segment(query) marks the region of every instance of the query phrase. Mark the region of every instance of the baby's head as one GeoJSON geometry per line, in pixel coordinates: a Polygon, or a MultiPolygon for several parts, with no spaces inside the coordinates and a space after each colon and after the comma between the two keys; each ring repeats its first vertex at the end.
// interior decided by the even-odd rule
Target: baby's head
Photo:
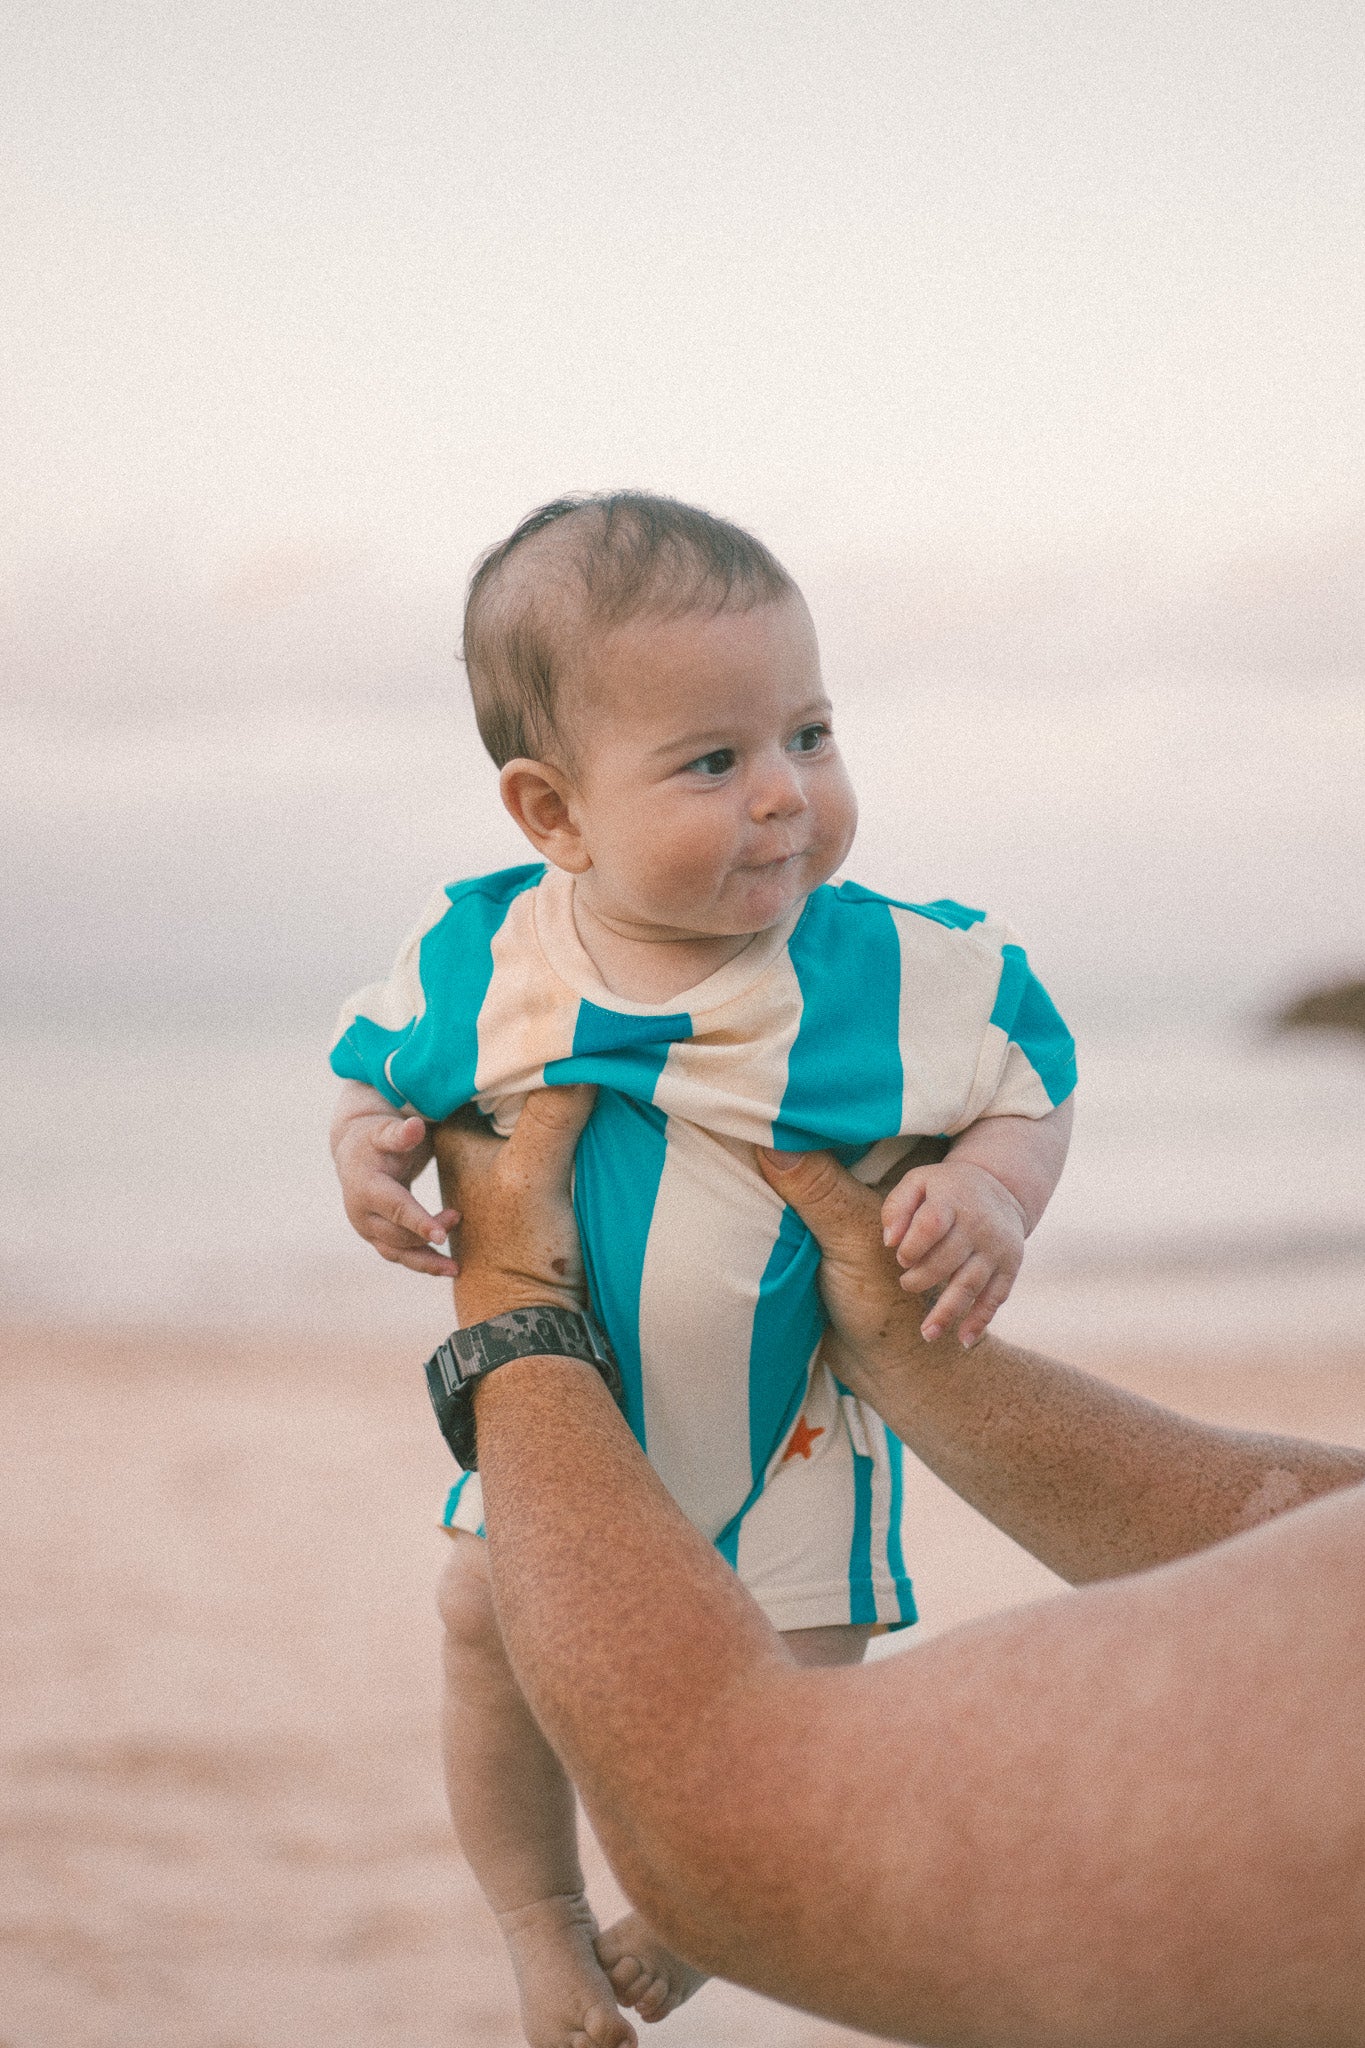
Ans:
{"type": "Polygon", "coordinates": [[[595,909],[647,936],[737,935],[767,928],[834,871],[845,855],[856,823],[855,803],[833,741],[813,627],[795,582],[762,544],[740,528],[671,499],[624,493],[547,504],[481,559],[472,578],[465,613],[464,652],[481,737],[499,768],[506,807],[546,859],[577,874],[595,909]]]}

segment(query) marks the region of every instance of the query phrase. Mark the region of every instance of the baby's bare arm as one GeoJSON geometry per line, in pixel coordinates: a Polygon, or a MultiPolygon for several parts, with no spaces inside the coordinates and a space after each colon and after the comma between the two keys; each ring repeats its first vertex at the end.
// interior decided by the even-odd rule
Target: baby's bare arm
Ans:
{"type": "Polygon", "coordinates": [[[976,1164],[991,1173],[1017,1201],[1023,1214],[1026,1236],[1036,1228],[1058,1183],[1066,1160],[1074,1118],[1074,1097],[1069,1098],[1044,1117],[990,1116],[980,1119],[955,1141],[947,1158],[955,1162],[976,1164]]]}
{"type": "Polygon", "coordinates": [[[419,1116],[401,1117],[383,1095],[363,1083],[344,1081],[332,1121],[330,1143],[348,1218],[357,1232],[387,1260],[417,1271],[454,1279],[459,1267],[441,1248],[460,1219],[453,1207],[431,1216],[410,1193],[411,1182],[434,1155],[426,1125],[419,1116]]]}
{"type": "Polygon", "coordinates": [[[896,1250],[907,1292],[937,1295],[923,1326],[927,1342],[956,1326],[967,1348],[979,1337],[1009,1293],[1022,1261],[1024,1241],[1040,1219],[1064,1166],[1072,1120],[1071,1099],[1044,1117],[999,1116],[982,1118],[959,1137],[942,1163],[913,1169],[888,1195],[883,1209],[884,1242],[896,1250]]]}

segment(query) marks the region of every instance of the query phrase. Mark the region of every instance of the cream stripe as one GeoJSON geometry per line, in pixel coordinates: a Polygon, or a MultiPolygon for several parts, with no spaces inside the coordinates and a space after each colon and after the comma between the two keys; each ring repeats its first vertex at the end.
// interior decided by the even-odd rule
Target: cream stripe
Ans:
{"type": "Polygon", "coordinates": [[[701,1016],[699,1036],[673,1044],[655,1090],[655,1102],[669,1114],[751,1144],[768,1144],[786,1087],[789,1054],[799,1029],[802,1008],[799,984],[789,957],[784,953],[752,988],[714,1014],[715,1023],[701,1016]]]}
{"type": "MultiPolygon", "coordinates": [[[[1049,1114],[1053,1105],[1044,1085],[1021,1047],[1015,1043],[1008,1042],[996,1091],[988,1106],[991,1113],[1021,1115],[1039,1118],[1049,1114]]],[[[999,1026],[990,1028],[999,1035],[999,1026]]]]}
{"type": "Polygon", "coordinates": [[[426,998],[419,974],[419,956],[422,939],[439,923],[452,906],[443,888],[430,898],[418,923],[405,939],[387,981],[366,985],[347,1001],[339,1015],[333,1041],[337,1043],[360,1015],[386,1030],[399,1031],[425,1014],[426,998]]]}
{"type": "Polygon", "coordinates": [[[514,1124],[528,1092],[543,1084],[544,1065],[571,1054],[580,998],[548,969],[535,939],[534,890],[528,888],[511,900],[506,917],[490,942],[494,971],[478,1019],[478,1055],[476,1079],[480,1109],[494,1116],[495,1126],[504,1136],[514,1124]]]}
{"type": "Polygon", "coordinates": [[[871,1499],[871,1529],[870,1552],[872,1577],[879,1605],[892,1585],[888,1555],[888,1541],[890,1525],[890,1470],[884,1423],[858,1403],[873,1464],[871,1499]]]}
{"type": "Polygon", "coordinates": [[[984,942],[978,927],[965,931],[948,929],[915,913],[893,906],[891,912],[901,947],[900,1036],[904,1066],[902,1130],[927,1135],[961,1131],[980,1113],[977,1097],[984,1082],[994,1091],[994,1078],[987,1073],[988,1062],[979,1060],[983,1029],[993,1007],[1000,974],[1000,956],[994,933],[984,942]]]}
{"type": "Polygon", "coordinates": [[[749,1437],[749,1362],[758,1289],[780,1227],[784,1206],[763,1181],[743,1148],[686,1123],[669,1119],[665,1163],[654,1207],[644,1264],[639,1318],[646,1440],[650,1462],[691,1520],[713,1539],[733,1516],[750,1492],[749,1437]]]}
{"type": "Polygon", "coordinates": [[[741,1524],[736,1563],[740,1579],[765,1608],[815,1587],[841,1589],[820,1619],[829,1623],[849,1621],[849,1561],[855,1520],[852,1447],[832,1378],[817,1364],[801,1413],[810,1428],[820,1433],[811,1457],[783,1459],[783,1448],[776,1453],[765,1489],[741,1524]]]}

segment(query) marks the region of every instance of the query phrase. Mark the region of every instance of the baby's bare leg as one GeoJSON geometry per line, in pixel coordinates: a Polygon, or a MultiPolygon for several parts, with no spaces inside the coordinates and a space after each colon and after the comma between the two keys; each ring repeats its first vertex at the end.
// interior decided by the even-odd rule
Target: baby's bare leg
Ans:
{"type": "Polygon", "coordinates": [[[572,1787],[526,1706],[502,1647],[481,1539],[455,1531],[454,1551],[441,1585],[440,1605],[445,1627],[446,1678],[444,1740],[447,1789],[457,1837],[504,1934],[517,1978],[524,2028],[530,2048],[634,2048],[637,2036],[623,2016],[593,1946],[598,1927],[585,1898],[572,1787]]]}
{"type": "MultiPolygon", "coordinates": [[[[595,1950],[621,2003],[636,2010],[642,2020],[652,2022],[666,2017],[707,1980],[705,1975],[667,1949],[640,1914],[631,1911],[598,1937],[595,1950]]],[[[864,1625],[833,1625],[784,1632],[783,1641],[798,1663],[806,1667],[855,1665],[861,1662],[874,1629],[864,1625]]]]}

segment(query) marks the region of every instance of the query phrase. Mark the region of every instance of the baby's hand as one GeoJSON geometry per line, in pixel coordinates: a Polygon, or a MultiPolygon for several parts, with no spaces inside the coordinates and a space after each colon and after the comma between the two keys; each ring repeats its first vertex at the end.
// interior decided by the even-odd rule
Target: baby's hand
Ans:
{"type": "Polygon", "coordinates": [[[939,1290],[920,1331],[930,1343],[956,1325],[963,1348],[972,1346],[1008,1295],[1022,1261],[1027,1222],[1020,1201],[985,1167],[950,1156],[942,1162],[913,1170],[887,1195],[882,1212],[885,1244],[895,1248],[904,1290],[918,1294],[939,1290]]]}
{"type": "Polygon", "coordinates": [[[409,1192],[410,1183],[433,1155],[425,1124],[419,1116],[398,1117],[375,1091],[363,1090],[363,1095],[381,1106],[373,1109],[362,1098],[361,1084],[348,1084],[332,1126],[332,1149],[347,1215],[355,1230],[386,1259],[413,1270],[453,1279],[458,1276],[459,1265],[442,1250],[460,1215],[453,1209],[431,1216],[409,1192]]]}

